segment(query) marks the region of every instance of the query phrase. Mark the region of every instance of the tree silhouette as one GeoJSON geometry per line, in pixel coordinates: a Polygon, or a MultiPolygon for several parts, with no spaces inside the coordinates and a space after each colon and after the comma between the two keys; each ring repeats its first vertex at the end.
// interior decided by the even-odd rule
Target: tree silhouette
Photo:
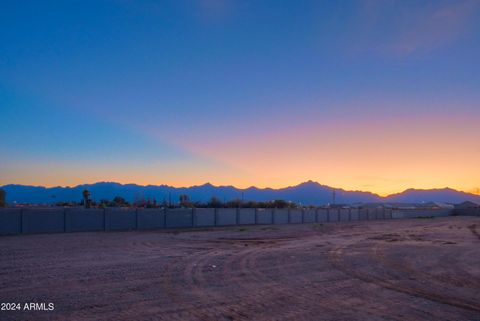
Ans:
{"type": "Polygon", "coordinates": [[[115,198],[114,196],[113,202],[118,206],[123,206],[127,205],[127,204],[126,200],[122,197],[120,196],[116,196],[115,198]]]}
{"type": "Polygon", "coordinates": [[[222,202],[216,197],[212,197],[208,203],[208,207],[217,208],[222,206],[222,202]]]}
{"type": "Polygon", "coordinates": [[[5,190],[1,189],[0,190],[0,207],[5,207],[6,203],[6,194],[5,190]]]}
{"type": "Polygon", "coordinates": [[[272,206],[275,208],[285,208],[289,207],[289,203],[284,200],[280,200],[280,199],[278,200],[274,200],[272,206]]]}
{"type": "Polygon", "coordinates": [[[86,189],[85,189],[82,194],[83,194],[84,204],[85,208],[90,208],[91,203],[90,196],[90,192],[86,189]]]}
{"type": "Polygon", "coordinates": [[[184,194],[183,194],[179,196],[180,206],[185,207],[189,207],[190,205],[189,199],[188,195],[184,194]]]}
{"type": "Polygon", "coordinates": [[[230,208],[238,208],[242,207],[242,200],[238,198],[233,200],[228,201],[225,205],[225,207],[230,208]]]}

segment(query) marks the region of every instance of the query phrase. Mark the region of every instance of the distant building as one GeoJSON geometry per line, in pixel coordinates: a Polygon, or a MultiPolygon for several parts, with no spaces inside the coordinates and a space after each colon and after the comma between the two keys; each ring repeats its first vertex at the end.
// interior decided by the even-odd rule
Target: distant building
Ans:
{"type": "Polygon", "coordinates": [[[480,207],[480,204],[474,203],[476,202],[469,201],[465,201],[465,202],[458,204],[455,205],[455,209],[475,209],[480,207]]]}
{"type": "Polygon", "coordinates": [[[328,209],[329,208],[333,208],[344,209],[352,208],[352,206],[348,204],[327,204],[328,209]]]}
{"type": "Polygon", "coordinates": [[[470,201],[465,201],[465,202],[458,204],[455,205],[455,215],[473,215],[480,216],[480,204],[470,201]]]}
{"type": "Polygon", "coordinates": [[[426,207],[432,208],[449,209],[454,209],[455,206],[452,204],[445,203],[439,202],[429,202],[424,205],[426,207]]]}

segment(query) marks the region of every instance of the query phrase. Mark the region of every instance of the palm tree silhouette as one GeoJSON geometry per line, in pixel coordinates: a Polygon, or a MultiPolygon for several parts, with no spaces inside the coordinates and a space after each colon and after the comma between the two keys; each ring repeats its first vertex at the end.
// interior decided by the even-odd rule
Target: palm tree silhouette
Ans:
{"type": "Polygon", "coordinates": [[[82,194],[83,194],[84,204],[85,208],[90,208],[90,192],[86,189],[85,189],[82,194]]]}

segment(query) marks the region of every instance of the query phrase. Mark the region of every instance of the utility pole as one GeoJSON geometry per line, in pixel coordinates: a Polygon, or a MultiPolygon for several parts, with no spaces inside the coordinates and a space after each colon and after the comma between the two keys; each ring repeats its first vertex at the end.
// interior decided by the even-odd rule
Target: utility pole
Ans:
{"type": "Polygon", "coordinates": [[[335,189],[333,189],[332,196],[332,204],[335,205],[336,193],[335,189]]]}

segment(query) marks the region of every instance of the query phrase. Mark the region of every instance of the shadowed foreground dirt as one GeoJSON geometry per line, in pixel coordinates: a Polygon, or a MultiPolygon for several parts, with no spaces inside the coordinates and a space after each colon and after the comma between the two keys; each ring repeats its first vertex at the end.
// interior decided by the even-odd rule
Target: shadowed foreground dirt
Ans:
{"type": "Polygon", "coordinates": [[[480,218],[468,217],[298,225],[242,227],[206,230],[60,234],[0,237],[0,302],[53,302],[55,311],[0,311],[0,320],[438,320],[480,320],[480,218]]]}

